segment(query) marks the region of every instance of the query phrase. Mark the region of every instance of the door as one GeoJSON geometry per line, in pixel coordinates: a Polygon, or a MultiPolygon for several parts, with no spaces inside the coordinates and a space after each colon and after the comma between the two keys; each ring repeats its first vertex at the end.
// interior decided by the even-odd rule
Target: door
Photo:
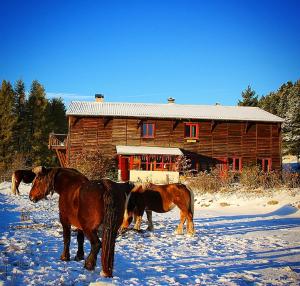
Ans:
{"type": "Polygon", "coordinates": [[[124,181],[128,181],[129,179],[129,158],[125,157],[121,157],[121,180],[124,181]]]}

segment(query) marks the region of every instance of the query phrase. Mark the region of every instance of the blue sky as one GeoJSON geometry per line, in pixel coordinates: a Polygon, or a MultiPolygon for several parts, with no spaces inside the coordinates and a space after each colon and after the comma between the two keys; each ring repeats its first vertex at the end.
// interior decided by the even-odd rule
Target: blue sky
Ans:
{"type": "Polygon", "coordinates": [[[164,103],[169,96],[174,97],[177,103],[194,104],[213,104],[218,102],[224,105],[235,105],[241,96],[241,92],[250,84],[260,96],[275,90],[283,83],[290,80],[294,81],[300,78],[300,23],[299,19],[300,1],[244,1],[240,0],[230,1],[149,0],[65,1],[29,1],[1,0],[0,30],[1,34],[0,51],[0,80],[5,79],[14,82],[21,77],[29,90],[32,80],[36,79],[44,85],[49,97],[60,95],[68,105],[70,100],[94,100],[94,93],[104,93],[106,101],[147,102],[164,103]]]}

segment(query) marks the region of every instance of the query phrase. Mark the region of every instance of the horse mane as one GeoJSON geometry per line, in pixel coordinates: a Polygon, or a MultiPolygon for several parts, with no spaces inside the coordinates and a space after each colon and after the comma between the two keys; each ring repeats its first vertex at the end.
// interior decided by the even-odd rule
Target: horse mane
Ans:
{"type": "Polygon", "coordinates": [[[135,183],[133,189],[131,190],[132,194],[134,192],[140,192],[140,193],[144,192],[149,189],[153,186],[155,186],[152,183],[148,182],[144,182],[140,183],[135,183]]]}

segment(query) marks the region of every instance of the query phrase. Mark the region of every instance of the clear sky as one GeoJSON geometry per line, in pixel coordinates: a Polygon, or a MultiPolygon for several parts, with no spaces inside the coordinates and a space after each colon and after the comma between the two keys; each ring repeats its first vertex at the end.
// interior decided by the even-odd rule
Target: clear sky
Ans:
{"type": "Polygon", "coordinates": [[[194,104],[213,104],[218,102],[224,105],[235,105],[241,96],[241,92],[249,85],[260,95],[276,90],[281,84],[289,80],[294,81],[300,78],[300,1],[210,0],[205,1],[173,0],[156,0],[58,1],[0,0],[1,7],[0,24],[0,80],[5,79],[14,82],[21,77],[29,90],[32,80],[37,79],[45,86],[48,96],[61,95],[67,104],[72,100],[94,100],[94,93],[104,93],[106,101],[147,102],[165,103],[168,97],[174,97],[177,103],[194,104]]]}

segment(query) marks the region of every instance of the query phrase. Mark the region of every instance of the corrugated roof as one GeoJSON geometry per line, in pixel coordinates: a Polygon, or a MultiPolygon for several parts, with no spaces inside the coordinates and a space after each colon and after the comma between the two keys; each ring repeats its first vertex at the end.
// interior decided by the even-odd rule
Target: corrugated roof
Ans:
{"type": "Polygon", "coordinates": [[[130,103],[104,102],[94,102],[72,101],[67,111],[67,115],[90,116],[103,116],[126,117],[151,118],[194,119],[226,120],[243,121],[253,121],[276,122],[283,122],[283,119],[257,107],[232,106],[212,105],[199,105],[167,104],[130,103]]]}
{"type": "Polygon", "coordinates": [[[117,147],[116,145],[117,154],[126,155],[132,155],[136,154],[141,155],[145,154],[154,155],[176,155],[181,156],[183,155],[182,151],[178,148],[157,147],[139,146],[128,146],[118,145],[117,147]]]}

